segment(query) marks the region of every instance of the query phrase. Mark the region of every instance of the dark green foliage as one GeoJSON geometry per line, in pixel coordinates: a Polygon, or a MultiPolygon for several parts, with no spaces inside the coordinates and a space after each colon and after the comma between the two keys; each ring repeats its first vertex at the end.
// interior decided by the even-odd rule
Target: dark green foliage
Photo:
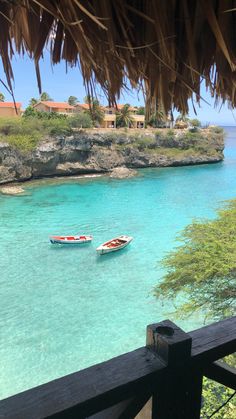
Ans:
{"type": "MultiPolygon", "coordinates": [[[[209,379],[205,378],[203,380],[203,390],[202,394],[203,400],[203,405],[201,411],[201,418],[208,418],[215,410],[226,402],[229,397],[233,394],[232,390],[221,385],[209,379]]],[[[235,419],[236,415],[236,402],[234,397],[232,400],[217,413],[214,416],[215,419],[235,419]]]]}
{"type": "Polygon", "coordinates": [[[172,129],[168,129],[166,133],[166,134],[168,137],[172,137],[173,138],[175,134],[174,130],[172,129]]]}
{"type": "Polygon", "coordinates": [[[136,114],[139,115],[145,115],[145,107],[141,106],[142,107],[138,107],[136,114]]]}
{"type": "Polygon", "coordinates": [[[35,134],[11,134],[4,138],[0,137],[0,140],[7,141],[7,143],[19,149],[24,152],[30,151],[34,149],[37,145],[40,139],[40,135],[39,133],[35,134]]]}
{"type": "Polygon", "coordinates": [[[166,126],[166,119],[165,114],[161,108],[151,115],[147,123],[150,126],[154,128],[161,128],[166,126]]]}
{"type": "Polygon", "coordinates": [[[89,104],[90,108],[90,109],[84,112],[84,113],[89,115],[91,118],[95,127],[99,127],[102,122],[104,117],[104,113],[101,106],[99,102],[96,98],[90,97],[89,95],[84,98],[85,103],[89,104]]]}
{"type": "Polygon", "coordinates": [[[53,101],[53,100],[47,92],[43,92],[40,96],[40,101],[53,101]]]}
{"type": "Polygon", "coordinates": [[[56,112],[51,112],[39,111],[34,108],[35,107],[30,106],[26,108],[24,114],[23,113],[23,118],[33,118],[49,120],[54,119],[59,119],[63,120],[67,118],[67,115],[58,113],[56,112]]]}
{"type": "Polygon", "coordinates": [[[174,299],[179,293],[184,294],[187,298],[187,302],[183,303],[177,312],[186,316],[196,310],[203,310],[211,316],[218,319],[235,314],[236,302],[236,219],[236,200],[229,202],[225,209],[218,211],[218,217],[212,221],[194,222],[185,228],[178,240],[183,243],[173,251],[169,253],[163,261],[163,264],[167,271],[161,284],[156,287],[155,293],[158,298],[174,299]]]}
{"type": "MultiPolygon", "coordinates": [[[[69,118],[58,118],[56,117],[51,119],[42,117],[40,119],[37,114],[36,118],[31,115],[30,117],[18,118],[4,119],[0,118],[0,141],[4,141],[24,151],[30,150],[37,146],[38,142],[42,139],[48,136],[65,135],[70,135],[72,132],[69,122],[68,123],[69,118]]],[[[47,114],[44,111],[43,114],[47,114]]]]}
{"type": "Polygon", "coordinates": [[[0,102],[4,102],[5,101],[5,97],[3,93],[0,92],[0,102]]]}
{"type": "Polygon", "coordinates": [[[140,137],[135,141],[134,146],[137,147],[140,151],[144,151],[148,149],[152,149],[156,148],[156,142],[155,138],[151,137],[140,137]]]}
{"type": "Polygon", "coordinates": [[[129,104],[125,104],[122,109],[119,110],[116,114],[116,126],[119,127],[128,127],[131,125],[132,125],[133,120],[131,111],[130,110],[130,106],[129,104]]]}
{"type": "Polygon", "coordinates": [[[78,98],[74,96],[69,96],[68,100],[68,104],[72,106],[75,106],[78,102],[78,98]]]}
{"type": "MultiPolygon", "coordinates": [[[[216,319],[221,319],[235,314],[236,302],[236,208],[236,200],[231,200],[224,209],[218,211],[218,217],[212,221],[194,222],[185,228],[179,238],[181,245],[167,255],[162,264],[167,270],[162,283],[156,287],[155,293],[159,300],[162,298],[175,300],[177,295],[185,296],[186,302],[181,304],[176,311],[177,316],[187,316],[199,310],[216,319]]],[[[226,402],[233,391],[204,377],[203,386],[203,404],[201,412],[201,418],[208,418],[219,407],[226,402]]],[[[232,419],[236,417],[236,398],[234,398],[213,417],[217,419],[232,419]]],[[[236,358],[233,354],[227,357],[227,362],[236,367],[236,358]]]]}
{"type": "Polygon", "coordinates": [[[192,126],[197,128],[201,127],[201,123],[198,119],[194,118],[195,119],[190,119],[189,121],[192,126]]]}
{"type": "Polygon", "coordinates": [[[43,126],[47,134],[53,136],[58,136],[63,135],[61,136],[71,135],[72,133],[71,127],[70,127],[69,123],[68,118],[60,119],[61,118],[57,118],[53,119],[44,121],[43,126]]]}
{"type": "Polygon", "coordinates": [[[33,97],[32,97],[29,102],[29,105],[30,107],[38,103],[39,100],[33,97]]]}
{"type": "Polygon", "coordinates": [[[82,113],[79,113],[74,116],[70,117],[68,121],[70,126],[73,128],[91,128],[93,127],[93,123],[90,114],[89,114],[85,112],[80,112],[82,113]]]}

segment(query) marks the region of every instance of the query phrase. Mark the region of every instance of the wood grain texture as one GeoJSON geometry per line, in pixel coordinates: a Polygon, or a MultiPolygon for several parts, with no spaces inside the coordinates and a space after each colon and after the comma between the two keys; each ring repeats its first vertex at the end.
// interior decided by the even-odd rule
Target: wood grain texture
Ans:
{"type": "MultiPolygon", "coordinates": [[[[99,412],[127,399],[135,397],[138,393],[143,391],[153,393],[158,392],[161,388],[165,376],[174,373],[174,369],[168,366],[152,351],[144,347],[112,359],[108,361],[58,379],[11,397],[0,402],[0,419],[36,419],[48,417],[55,418],[77,419],[87,417],[99,412]]],[[[189,368],[204,370],[206,366],[220,358],[236,351],[236,318],[234,317],[205,327],[189,333],[192,339],[192,355],[187,363],[189,368]]],[[[181,367],[181,362],[178,368],[186,368],[185,361],[181,367]]]]}

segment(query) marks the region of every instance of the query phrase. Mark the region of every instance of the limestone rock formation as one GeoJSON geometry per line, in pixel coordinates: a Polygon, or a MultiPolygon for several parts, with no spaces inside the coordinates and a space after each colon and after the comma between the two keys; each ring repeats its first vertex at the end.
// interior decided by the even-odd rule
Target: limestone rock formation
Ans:
{"type": "Polygon", "coordinates": [[[120,132],[114,130],[114,132],[75,132],[70,137],[60,136],[53,138],[46,138],[31,152],[23,152],[5,142],[0,142],[0,184],[18,181],[22,181],[44,177],[75,175],[98,173],[108,173],[112,171],[112,176],[127,177],[123,168],[163,167],[167,166],[188,165],[222,161],[224,145],[223,135],[209,135],[200,133],[199,137],[190,135],[185,136],[179,133],[165,136],[156,132],[140,130],[140,134],[120,132]],[[114,171],[117,167],[120,170],[114,171]]]}

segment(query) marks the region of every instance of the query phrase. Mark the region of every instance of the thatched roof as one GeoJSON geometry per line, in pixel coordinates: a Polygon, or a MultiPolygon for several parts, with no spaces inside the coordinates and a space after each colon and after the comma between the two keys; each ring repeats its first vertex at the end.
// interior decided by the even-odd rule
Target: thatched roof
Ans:
{"type": "Polygon", "coordinates": [[[187,100],[195,94],[198,102],[200,98],[200,86],[202,79],[216,99],[221,98],[230,102],[232,106],[236,105],[236,1],[232,0],[55,0],[0,0],[0,51],[9,86],[12,79],[11,58],[14,50],[20,53],[27,52],[35,61],[38,82],[40,86],[39,62],[46,44],[49,48],[53,65],[64,59],[71,66],[79,64],[89,93],[93,94],[93,88],[97,82],[101,85],[111,104],[115,104],[127,77],[134,88],[142,85],[147,98],[147,103],[156,106],[156,101],[162,104],[163,108],[167,111],[174,107],[185,114],[188,110],[187,100]]]}

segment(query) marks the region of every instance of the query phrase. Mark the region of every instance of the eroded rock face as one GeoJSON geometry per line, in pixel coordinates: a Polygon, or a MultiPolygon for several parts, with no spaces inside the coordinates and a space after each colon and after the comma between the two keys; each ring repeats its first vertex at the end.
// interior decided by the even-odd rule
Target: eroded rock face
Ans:
{"type": "Polygon", "coordinates": [[[113,171],[112,175],[126,177],[122,172],[126,168],[159,167],[196,164],[221,161],[223,157],[224,140],[218,136],[207,139],[201,139],[201,150],[193,141],[188,143],[177,136],[173,139],[164,140],[155,133],[140,130],[140,134],[135,135],[114,130],[114,132],[104,133],[94,132],[79,132],[70,137],[45,138],[33,152],[24,153],[6,143],[0,143],[0,184],[17,181],[21,181],[48,176],[89,174],[88,173],[108,173],[113,171]]]}
{"type": "Polygon", "coordinates": [[[134,176],[137,175],[137,171],[133,170],[134,169],[129,169],[126,167],[117,167],[112,170],[110,174],[110,177],[115,178],[121,179],[125,178],[129,178],[134,176]]]}

